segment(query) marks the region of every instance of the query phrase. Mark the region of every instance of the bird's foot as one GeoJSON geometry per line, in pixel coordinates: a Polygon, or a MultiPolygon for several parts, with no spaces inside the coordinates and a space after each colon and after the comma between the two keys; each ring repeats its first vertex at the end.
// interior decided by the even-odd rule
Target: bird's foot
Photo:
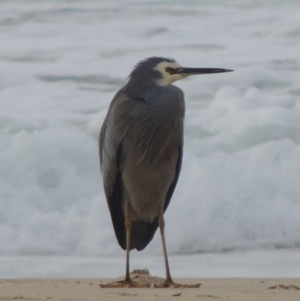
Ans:
{"type": "Polygon", "coordinates": [[[201,284],[200,283],[196,284],[182,284],[174,282],[172,279],[164,279],[166,280],[162,283],[160,284],[156,284],[155,283],[154,288],[169,288],[167,287],[176,288],[199,288],[201,284]]]}

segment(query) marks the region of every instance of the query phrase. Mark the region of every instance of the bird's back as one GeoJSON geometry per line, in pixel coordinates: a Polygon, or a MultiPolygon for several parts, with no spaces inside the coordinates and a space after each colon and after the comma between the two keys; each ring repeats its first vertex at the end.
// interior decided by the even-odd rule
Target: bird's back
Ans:
{"type": "Polygon", "coordinates": [[[160,208],[167,208],[176,185],[181,166],[184,108],[183,92],[175,86],[158,87],[144,97],[134,98],[126,96],[126,87],[118,92],[112,103],[102,129],[100,139],[100,154],[104,180],[104,187],[116,235],[121,248],[126,249],[126,236],[124,214],[124,201],[128,202],[132,218],[131,249],[136,248],[141,251],[152,239],[158,226],[158,214],[160,208]]]}

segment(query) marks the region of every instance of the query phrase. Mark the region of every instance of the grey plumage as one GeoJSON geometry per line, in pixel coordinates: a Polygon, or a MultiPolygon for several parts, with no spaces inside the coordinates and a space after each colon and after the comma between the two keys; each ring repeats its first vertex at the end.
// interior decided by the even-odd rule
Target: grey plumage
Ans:
{"type": "Polygon", "coordinates": [[[126,235],[123,208],[124,199],[127,197],[134,207],[134,211],[130,249],[143,250],[153,237],[158,226],[157,219],[160,205],[164,203],[164,209],[166,209],[175,188],[181,167],[183,136],[183,121],[185,108],[183,94],[179,88],[171,85],[166,87],[148,86],[149,90],[142,96],[134,93],[131,81],[117,93],[112,102],[102,128],[100,142],[100,152],[105,191],[116,235],[121,248],[126,249],[126,235]],[[148,95],[154,95],[153,99],[149,99],[148,95]],[[113,137],[112,138],[104,140],[104,137],[113,137]]]}
{"type": "Polygon", "coordinates": [[[193,74],[225,72],[230,71],[225,69],[202,69],[182,68],[175,60],[157,57],[152,57],[139,63],[131,73],[127,84],[117,92],[111,103],[102,127],[99,140],[100,163],[103,175],[104,188],[116,236],[119,244],[122,248],[127,250],[127,259],[126,282],[132,284],[129,275],[129,251],[133,249],[142,250],[150,243],[159,225],[161,230],[165,255],[168,282],[173,283],[170,275],[165,251],[163,214],[170,202],[181,170],[183,142],[183,129],[185,106],[183,92],[177,87],[170,84],[174,81],[193,74]]]}

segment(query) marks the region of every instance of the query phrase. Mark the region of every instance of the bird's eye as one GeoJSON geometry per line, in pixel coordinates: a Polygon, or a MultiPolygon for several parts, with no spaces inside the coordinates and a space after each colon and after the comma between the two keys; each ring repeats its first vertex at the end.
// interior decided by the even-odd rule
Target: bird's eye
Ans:
{"type": "Polygon", "coordinates": [[[166,67],[165,70],[167,72],[170,74],[172,74],[174,70],[174,69],[170,67],[166,67]]]}

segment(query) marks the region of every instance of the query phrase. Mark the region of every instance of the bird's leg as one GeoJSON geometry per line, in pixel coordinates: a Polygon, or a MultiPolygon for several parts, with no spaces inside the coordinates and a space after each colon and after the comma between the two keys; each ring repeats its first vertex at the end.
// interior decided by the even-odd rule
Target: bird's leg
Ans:
{"type": "Polygon", "coordinates": [[[126,201],[125,210],[125,218],[126,240],[126,270],[125,279],[123,280],[110,283],[106,284],[101,284],[99,285],[103,288],[117,288],[130,287],[145,288],[149,288],[151,284],[145,283],[140,283],[132,281],[132,280],[130,276],[130,258],[131,234],[132,224],[131,215],[129,211],[129,205],[126,201]]]}
{"type": "Polygon", "coordinates": [[[164,214],[163,207],[159,215],[159,219],[158,222],[161,234],[163,249],[165,264],[166,273],[166,277],[165,281],[161,284],[160,285],[156,285],[153,287],[160,288],[170,287],[181,288],[199,288],[201,284],[192,284],[192,285],[176,283],[173,281],[171,276],[170,271],[167,254],[165,236],[164,231],[165,225],[164,218],[164,214]]]}
{"type": "Polygon", "coordinates": [[[126,272],[125,279],[122,286],[129,287],[136,287],[141,288],[150,287],[150,284],[144,283],[140,283],[133,281],[132,280],[130,276],[130,260],[131,240],[131,239],[132,219],[129,208],[129,204],[130,203],[126,202],[125,213],[125,218],[126,238],[126,272]]]}
{"type": "Polygon", "coordinates": [[[163,250],[165,263],[166,277],[165,282],[164,280],[163,286],[166,287],[173,285],[174,285],[174,283],[171,277],[167,254],[165,237],[164,230],[165,226],[164,217],[164,213],[163,209],[160,211],[158,223],[159,225],[161,235],[163,250]]]}

